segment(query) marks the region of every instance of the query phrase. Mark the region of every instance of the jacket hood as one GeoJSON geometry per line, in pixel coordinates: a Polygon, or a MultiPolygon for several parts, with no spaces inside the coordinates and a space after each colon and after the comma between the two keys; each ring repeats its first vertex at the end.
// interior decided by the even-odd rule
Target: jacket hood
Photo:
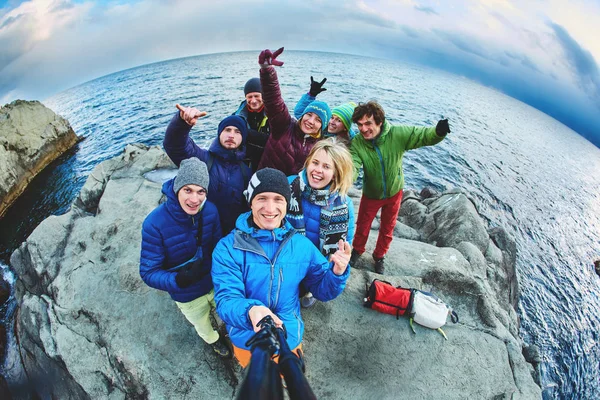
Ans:
{"type": "Polygon", "coordinates": [[[250,211],[240,215],[236,222],[236,229],[242,232],[250,235],[258,240],[262,238],[269,239],[273,239],[273,235],[275,235],[275,239],[279,240],[283,240],[284,238],[289,232],[294,230],[293,226],[288,222],[286,218],[283,219],[283,226],[272,231],[258,228],[252,223],[252,212],[250,211]]]}
{"type": "Polygon", "coordinates": [[[215,156],[223,159],[229,161],[235,162],[243,160],[245,158],[246,154],[245,140],[243,140],[241,145],[237,149],[229,150],[224,148],[221,144],[218,137],[213,140],[208,150],[211,153],[215,156]]]}
{"type": "Polygon", "coordinates": [[[173,178],[163,183],[162,189],[162,193],[167,197],[166,206],[168,212],[178,221],[185,221],[191,218],[182,208],[179,202],[177,195],[174,191],[174,182],[175,178],[173,178]]]}

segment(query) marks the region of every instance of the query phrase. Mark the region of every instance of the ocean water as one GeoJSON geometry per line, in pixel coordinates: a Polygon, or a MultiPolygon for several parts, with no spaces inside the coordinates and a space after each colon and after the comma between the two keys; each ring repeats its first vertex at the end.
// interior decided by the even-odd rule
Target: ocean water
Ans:
{"type": "MultiPolygon", "coordinates": [[[[280,58],[286,63],[278,72],[283,96],[291,111],[300,96],[308,90],[311,75],[319,79],[327,76],[326,91],[318,97],[333,106],[344,102],[376,99],[384,106],[388,120],[394,124],[433,125],[442,117],[450,119],[452,133],[439,145],[407,152],[404,163],[407,188],[434,187],[441,190],[457,186],[471,193],[489,226],[502,226],[516,238],[518,252],[517,265],[522,293],[519,309],[522,336],[526,343],[539,346],[543,362],[540,369],[544,399],[600,399],[600,279],[593,270],[593,260],[600,258],[600,149],[557,121],[521,102],[465,78],[410,64],[340,54],[285,51],[280,58]]],[[[77,133],[86,139],[41,174],[3,220],[0,235],[0,255],[6,264],[10,254],[38,223],[49,215],[65,212],[95,165],[122,152],[126,143],[161,144],[167,124],[174,113],[176,103],[196,107],[209,113],[192,131],[192,136],[199,145],[207,145],[214,138],[219,120],[235,111],[243,97],[243,85],[248,78],[258,76],[257,51],[201,56],[162,62],[115,73],[75,87],[44,101],[46,105],[69,120],[77,133]]]]}

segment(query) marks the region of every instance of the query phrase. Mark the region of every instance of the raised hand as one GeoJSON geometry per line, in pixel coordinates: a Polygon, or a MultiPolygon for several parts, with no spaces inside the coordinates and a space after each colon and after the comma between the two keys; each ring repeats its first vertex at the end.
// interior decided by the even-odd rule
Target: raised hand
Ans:
{"type": "Polygon", "coordinates": [[[439,136],[445,136],[446,134],[451,132],[449,126],[448,119],[442,119],[437,123],[436,128],[436,134],[439,136]]]}
{"type": "Polygon", "coordinates": [[[350,244],[344,240],[340,239],[338,243],[338,250],[330,256],[329,261],[334,263],[333,272],[337,275],[343,275],[347,268],[351,256],[352,248],[350,244]]]}
{"type": "Polygon", "coordinates": [[[327,90],[327,89],[322,87],[325,83],[327,80],[327,78],[325,78],[320,82],[318,82],[314,81],[312,75],[311,78],[311,86],[309,92],[310,96],[315,97],[320,93],[327,90]]]}
{"type": "Polygon", "coordinates": [[[254,331],[256,332],[260,331],[261,328],[257,326],[258,324],[265,316],[270,315],[272,318],[274,323],[277,328],[281,328],[283,325],[283,323],[278,316],[277,316],[268,308],[264,306],[252,306],[248,312],[249,317],[251,321],[254,331]]]}
{"type": "Polygon", "coordinates": [[[180,116],[188,125],[193,126],[195,125],[198,119],[207,115],[207,112],[201,111],[195,108],[191,107],[186,107],[176,104],[176,108],[180,111],[180,116]]]}
{"type": "Polygon", "coordinates": [[[261,66],[261,68],[265,68],[271,65],[277,66],[281,66],[285,63],[276,59],[283,51],[285,47],[281,47],[273,53],[268,49],[263,50],[259,55],[258,62],[261,66]]]}

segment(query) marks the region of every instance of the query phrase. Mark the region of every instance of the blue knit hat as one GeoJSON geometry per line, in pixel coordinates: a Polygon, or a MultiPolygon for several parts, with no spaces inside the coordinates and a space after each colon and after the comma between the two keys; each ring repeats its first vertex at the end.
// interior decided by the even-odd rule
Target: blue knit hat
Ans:
{"type": "Polygon", "coordinates": [[[320,119],[322,124],[321,128],[324,132],[326,127],[329,123],[331,116],[331,111],[327,103],[317,100],[315,100],[308,105],[303,112],[302,117],[306,114],[310,112],[315,113],[320,119]]]}
{"type": "Polygon", "coordinates": [[[246,142],[247,134],[247,124],[245,120],[241,117],[236,115],[231,115],[222,120],[219,124],[218,129],[218,137],[227,126],[233,126],[239,129],[241,133],[242,137],[242,144],[246,142]]]}
{"type": "Polygon", "coordinates": [[[332,110],[332,114],[338,117],[343,123],[347,131],[349,131],[352,123],[352,117],[354,110],[357,105],[353,102],[349,102],[336,107],[332,110]]]}

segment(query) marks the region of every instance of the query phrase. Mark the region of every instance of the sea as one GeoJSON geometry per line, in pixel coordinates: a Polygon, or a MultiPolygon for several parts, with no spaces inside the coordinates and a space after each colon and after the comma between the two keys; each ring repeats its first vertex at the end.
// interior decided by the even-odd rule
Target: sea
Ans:
{"type": "MultiPolygon", "coordinates": [[[[328,79],[319,98],[333,106],[349,101],[362,102],[375,99],[385,108],[387,119],[394,124],[431,126],[444,117],[450,120],[451,132],[441,144],[406,152],[404,159],[406,187],[419,190],[427,186],[441,190],[459,188],[470,193],[489,227],[502,226],[516,239],[518,252],[517,263],[521,292],[519,312],[523,342],[539,347],[541,356],[540,375],[544,399],[600,399],[600,277],[594,272],[593,261],[600,258],[600,149],[569,128],[545,114],[494,89],[462,77],[431,68],[394,61],[334,53],[286,51],[279,57],[286,64],[277,70],[284,99],[292,112],[297,100],[310,88],[310,77],[328,79]]],[[[209,113],[194,128],[191,135],[198,144],[206,146],[214,139],[219,121],[236,110],[243,98],[243,87],[247,79],[258,76],[257,52],[237,52],[198,56],[160,62],[122,71],[93,80],[48,98],[42,103],[69,120],[76,133],[86,138],[40,174],[0,223],[0,257],[6,279],[13,282],[8,264],[10,255],[41,221],[50,215],[65,213],[89,174],[98,163],[120,154],[129,142],[161,146],[167,124],[176,111],[175,104],[193,106],[209,113]]],[[[11,324],[9,312],[4,323],[11,324]]]]}

